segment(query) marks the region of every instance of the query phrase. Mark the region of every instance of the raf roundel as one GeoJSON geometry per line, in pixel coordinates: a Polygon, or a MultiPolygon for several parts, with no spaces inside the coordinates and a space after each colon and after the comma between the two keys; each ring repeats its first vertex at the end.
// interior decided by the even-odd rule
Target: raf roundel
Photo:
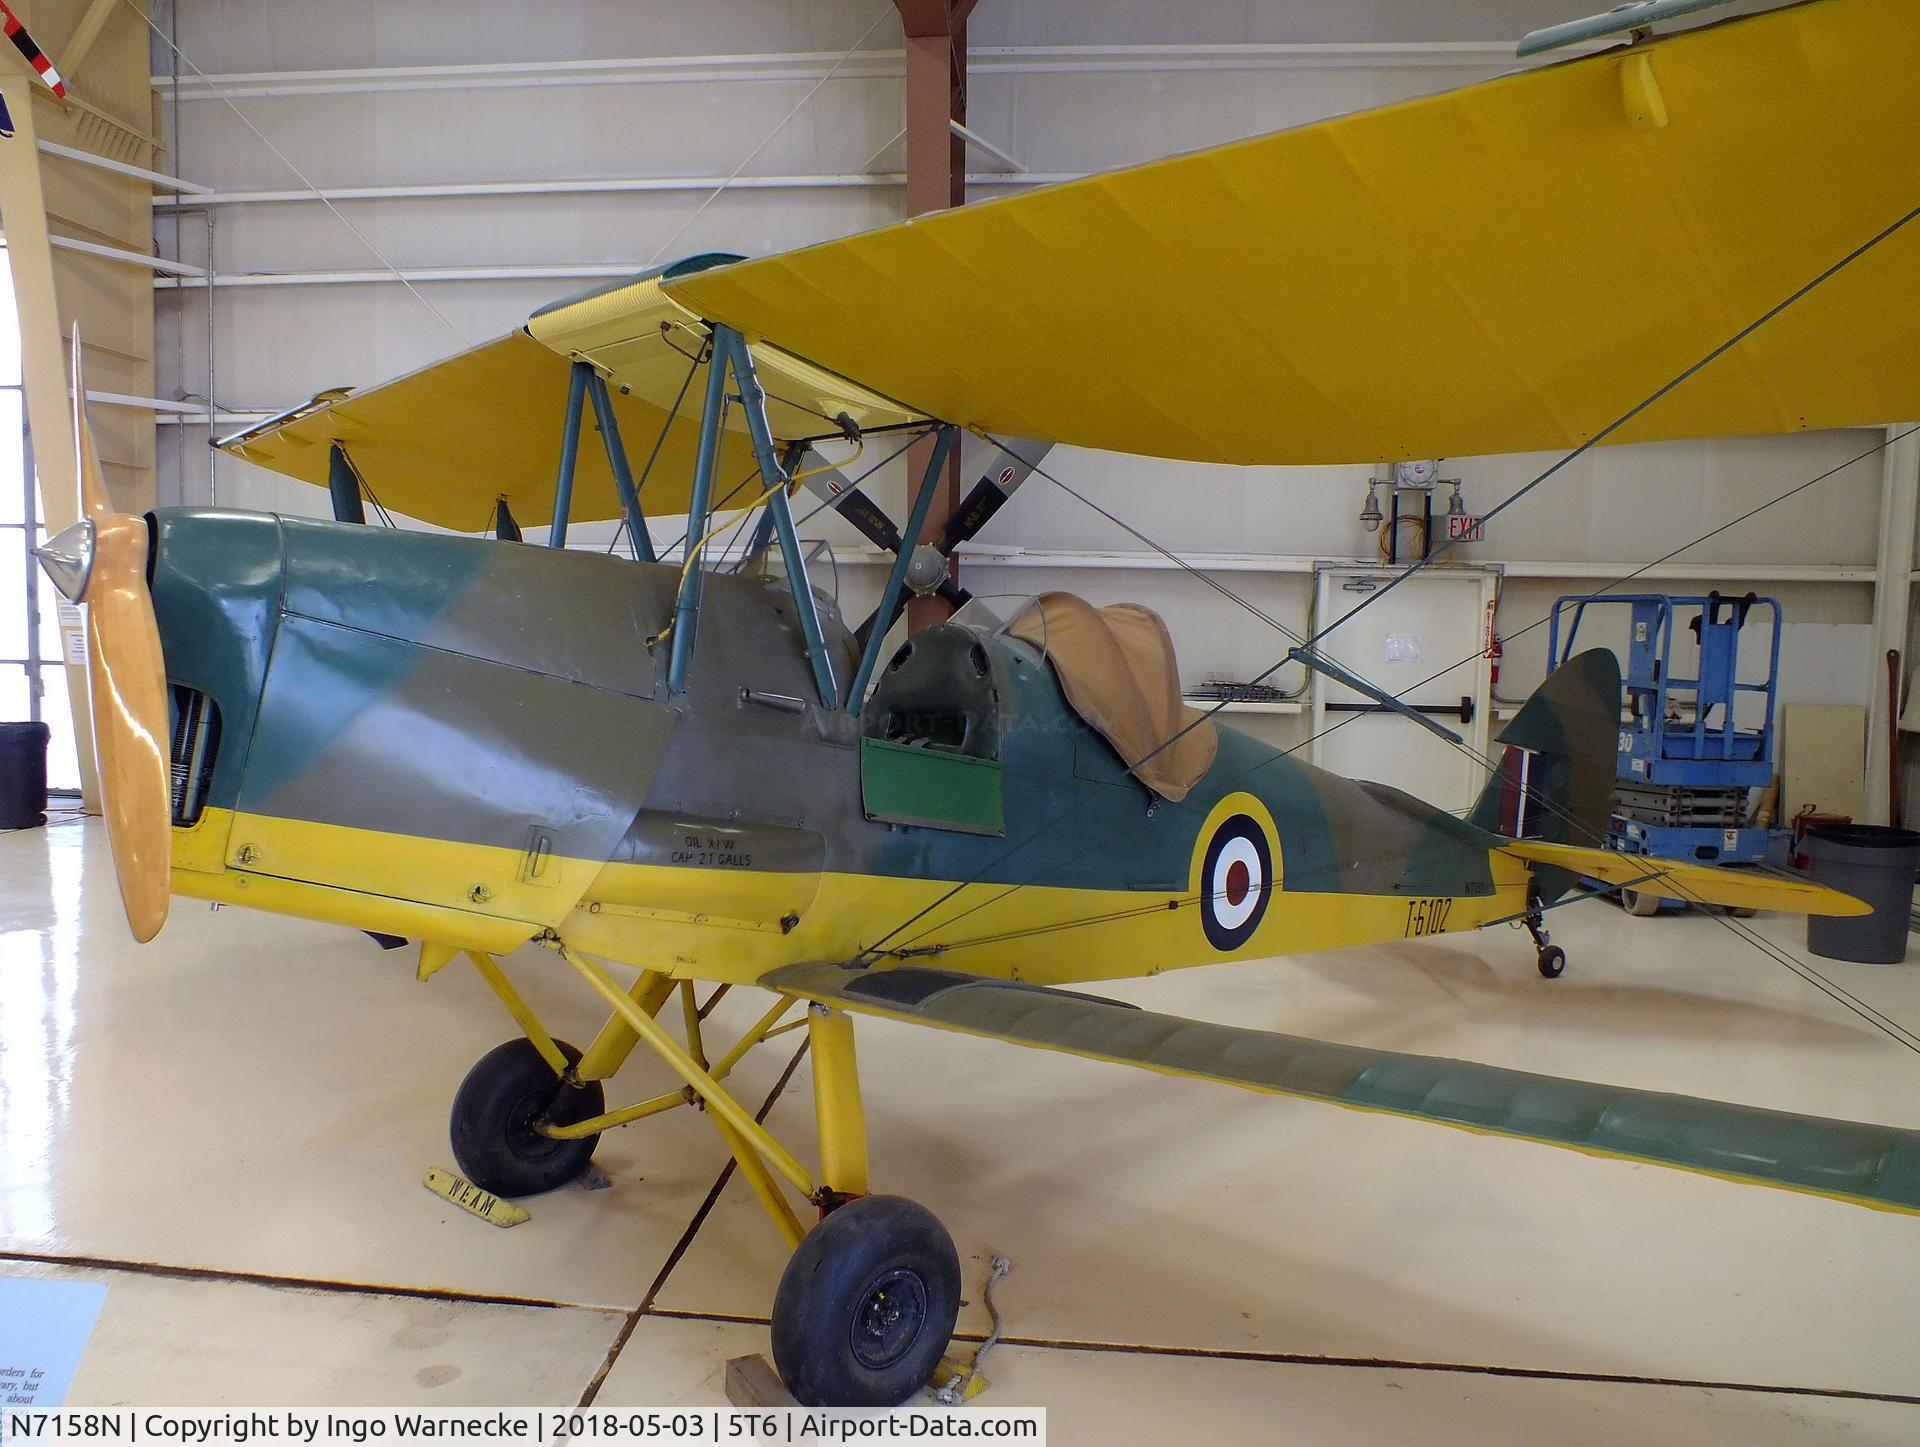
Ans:
{"type": "Polygon", "coordinates": [[[1220,822],[1209,841],[1202,862],[1200,883],[1202,924],[1209,943],[1222,952],[1238,950],[1250,940],[1264,915],[1272,885],[1271,848],[1261,824],[1248,814],[1235,813],[1220,822]]]}

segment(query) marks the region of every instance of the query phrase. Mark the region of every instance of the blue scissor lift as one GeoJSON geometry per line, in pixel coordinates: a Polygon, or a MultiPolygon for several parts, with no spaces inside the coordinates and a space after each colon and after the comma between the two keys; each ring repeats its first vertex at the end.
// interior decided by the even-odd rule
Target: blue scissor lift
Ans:
{"type": "MultiPolygon", "coordinates": [[[[1774,776],[1774,726],[1782,619],[1777,600],[1750,594],[1734,597],[1711,593],[1705,597],[1613,594],[1562,597],[1553,608],[1548,670],[1574,654],[1582,620],[1589,608],[1622,606],[1631,608],[1631,633],[1624,680],[1628,718],[1619,731],[1614,798],[1607,845],[1620,852],[1718,864],[1759,864],[1767,858],[1770,830],[1747,824],[1750,791],[1770,784],[1774,776]],[[1771,611],[1771,626],[1764,681],[1740,682],[1742,631],[1758,608],[1771,611]],[[1698,666],[1693,677],[1676,675],[1673,668],[1676,627],[1698,635],[1698,666]],[[1763,703],[1759,728],[1740,727],[1735,708],[1742,694],[1758,695],[1763,703]],[[1571,609],[1562,646],[1562,613],[1571,609]]],[[[1621,900],[1635,914],[1653,915],[1660,903],[1626,889],[1621,900]]]]}

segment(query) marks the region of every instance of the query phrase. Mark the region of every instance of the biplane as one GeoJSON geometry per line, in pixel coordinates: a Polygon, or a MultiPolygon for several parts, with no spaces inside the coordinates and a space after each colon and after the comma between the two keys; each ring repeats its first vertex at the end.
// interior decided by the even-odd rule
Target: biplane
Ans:
{"type": "Polygon", "coordinates": [[[861,1014],[1903,1211],[1920,1213],[1920,1134],[1178,1019],[1081,992],[1101,979],[1521,922],[1548,978],[1566,964],[1543,919],[1582,874],[1684,902],[1843,915],[1866,906],[1800,880],[1608,854],[1602,841],[1622,690],[1612,655],[1587,652],[1559,668],[1508,725],[1485,794],[1465,817],[1309,766],[1183,703],[1171,642],[1152,613],[1048,594],[996,618],[977,600],[901,641],[893,625],[908,594],[958,593],[945,563],[1058,444],[1224,463],[1334,463],[1863,425],[1920,414],[1920,236],[1906,232],[1920,172],[1919,12],[1902,0],[1814,0],[1413,101],[924,218],[764,260],[705,254],[544,308],[512,334],[390,383],[323,396],[221,443],[236,456],[333,490],[335,521],[195,508],[115,512],[74,390],[86,516],[42,552],[60,591],[85,605],[106,818],[129,923],[142,941],[162,927],[172,892],[418,941],[421,978],[464,956],[521,1029],[481,1059],[455,1094],[450,1132],[459,1166],[485,1190],[522,1197],[577,1176],[604,1132],[689,1103],[703,1107],[792,1252],[770,1312],[776,1365],[804,1403],[893,1404],[925,1383],[949,1341],[962,1285],[952,1239],[923,1207],[872,1189],[852,1018],[861,1014]],[[804,478],[894,555],[875,615],[855,625],[810,581],[793,499],[804,478]],[[813,1163],[771,1134],[727,1088],[741,1058],[805,1018],[819,1143],[813,1163]],[[606,1002],[606,1026],[582,1048],[553,1037],[499,963],[530,943],[606,1002]],[[900,526],[817,451],[839,441],[928,452],[900,526]],[[985,439],[980,482],[943,534],[922,542],[946,458],[963,435],[985,439]],[[605,1085],[642,1044],[675,1071],[684,1090],[609,1108],[605,1085]],[[770,996],[737,1041],[707,1040],[716,995],[747,986],[770,996]],[[635,558],[564,548],[570,522],[625,519],[635,558]],[[721,526],[752,511],[751,567],[709,567],[721,526]],[[365,496],[463,535],[367,526],[365,496]],[[685,546],[656,558],[647,518],[685,514],[685,546]],[[549,547],[517,541],[527,518],[549,519],[549,547]]]}

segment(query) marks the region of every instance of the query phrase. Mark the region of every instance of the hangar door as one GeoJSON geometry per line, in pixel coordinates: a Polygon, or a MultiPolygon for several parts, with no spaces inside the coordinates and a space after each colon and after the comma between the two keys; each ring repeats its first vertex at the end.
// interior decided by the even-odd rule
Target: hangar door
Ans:
{"type": "MultiPolygon", "coordinates": [[[[1489,775],[1478,759],[1488,754],[1490,739],[1490,670],[1486,656],[1497,576],[1488,570],[1440,565],[1412,576],[1327,635],[1317,647],[1335,662],[1401,698],[1461,735],[1472,756],[1405,718],[1383,709],[1347,685],[1315,673],[1311,697],[1310,762],[1346,776],[1386,783],[1447,810],[1465,813],[1489,775]]],[[[1325,628],[1387,585],[1397,574],[1392,570],[1329,567],[1316,571],[1315,629],[1325,628]]]]}

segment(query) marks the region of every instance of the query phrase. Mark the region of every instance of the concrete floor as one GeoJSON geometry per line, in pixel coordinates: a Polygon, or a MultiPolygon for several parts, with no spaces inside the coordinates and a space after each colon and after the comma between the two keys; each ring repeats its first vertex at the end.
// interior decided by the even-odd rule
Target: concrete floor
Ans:
{"type": "MultiPolygon", "coordinates": [[[[993,1253],[1015,1263],[997,1292],[1011,1341],[993,1356],[984,1406],[1047,1406],[1055,1443],[1182,1440],[1916,1443],[1920,1434],[1920,1220],[872,1021],[859,1025],[877,1184],[929,1204],[957,1238],[970,1291],[961,1332],[986,1331],[978,1287],[993,1253]]],[[[720,1403],[723,1361],[764,1346],[780,1245],[700,1116],[676,1111],[606,1137],[599,1152],[611,1189],[568,1188],[530,1202],[533,1221],[504,1232],[459,1213],[419,1187],[426,1167],[446,1164],[445,1106],[470,1062],[512,1029],[470,971],[413,983],[413,958],[337,929],[182,902],[154,946],[130,945],[98,824],[0,836],[0,1272],[104,1279],[111,1290],[69,1405],[564,1405],[594,1389],[603,1404],[720,1403]]],[[[1790,918],[1753,922],[1786,956],[1859,1000],[1855,1010],[1705,916],[1637,921],[1595,902],[1553,917],[1572,964],[1561,982],[1539,980],[1523,933],[1511,931],[1188,972],[1105,992],[1192,1016],[1838,1116],[1920,1126],[1920,1052],[1897,1032],[1920,1029],[1920,969],[1811,961],[1790,918]]],[[[509,967],[561,1034],[583,1040],[599,1016],[549,956],[530,950],[509,967]]],[[[810,1158],[810,1083],[802,1060],[767,1117],[810,1158]]],[[[733,1083],[751,1105],[767,1103],[795,1052],[789,1035],[747,1061],[733,1083]]],[[[667,1086],[660,1068],[637,1058],[613,1093],[621,1101],[667,1086]]]]}

